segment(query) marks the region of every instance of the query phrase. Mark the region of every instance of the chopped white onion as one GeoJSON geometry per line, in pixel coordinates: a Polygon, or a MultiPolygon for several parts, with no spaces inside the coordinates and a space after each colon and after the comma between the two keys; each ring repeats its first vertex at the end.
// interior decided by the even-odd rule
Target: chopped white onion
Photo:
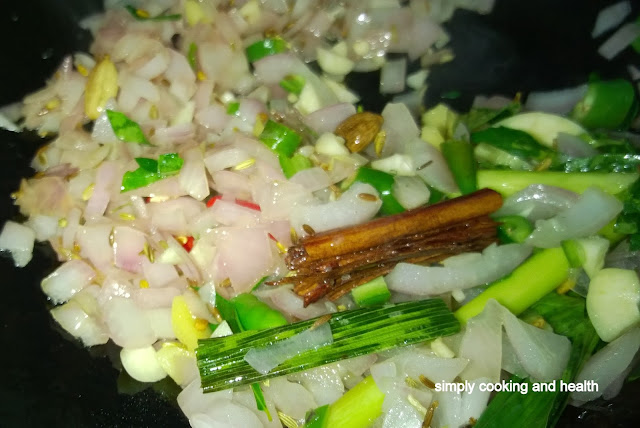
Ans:
{"type": "Polygon", "coordinates": [[[317,48],[317,61],[322,70],[332,75],[343,76],[349,73],[354,68],[354,62],[346,57],[335,52],[335,51],[322,48],[317,48]]]}
{"type": "Polygon", "coordinates": [[[444,266],[422,266],[405,263],[399,263],[386,277],[387,284],[391,290],[409,294],[425,296],[436,295],[457,289],[464,289],[492,282],[508,274],[531,254],[532,248],[526,245],[518,244],[492,245],[486,248],[482,254],[476,253],[467,253],[450,257],[442,262],[444,266]]]}
{"type": "Polygon", "coordinates": [[[346,119],[356,113],[356,109],[354,105],[350,103],[338,103],[317,110],[304,117],[304,120],[307,125],[318,133],[330,132],[334,132],[338,125],[346,119]]]}
{"type": "Polygon", "coordinates": [[[591,381],[596,383],[598,388],[591,388],[592,391],[571,392],[571,399],[581,403],[593,400],[597,398],[629,367],[640,347],[640,328],[636,327],[608,344],[603,348],[589,358],[575,378],[574,383],[581,383],[587,381],[591,381]]]}
{"type": "Polygon", "coordinates": [[[189,418],[198,413],[202,413],[220,401],[226,401],[231,400],[233,393],[233,389],[229,389],[205,394],[200,386],[200,379],[196,378],[187,386],[181,391],[177,398],[178,405],[184,414],[189,418]]]}
{"type": "Polygon", "coordinates": [[[125,370],[131,377],[140,382],[156,382],[164,378],[167,374],[157,361],[155,349],[151,346],[147,346],[140,348],[123,348],[120,353],[120,359],[125,370]]]}
{"type": "Polygon", "coordinates": [[[82,260],[70,260],[59,267],[51,274],[42,280],[41,286],[45,294],[55,303],[61,303],[67,301],[91,282],[97,274],[92,267],[82,260]]]}
{"type": "Polygon", "coordinates": [[[407,66],[405,58],[394,60],[388,60],[383,66],[381,70],[380,89],[380,93],[387,94],[395,94],[404,91],[405,87],[406,68],[407,66]]]}
{"type": "Polygon", "coordinates": [[[419,137],[420,131],[410,111],[406,105],[398,103],[390,103],[386,105],[381,114],[384,120],[381,130],[385,132],[385,144],[382,152],[382,156],[388,156],[395,153],[402,152],[405,145],[419,137]]]}
{"type": "Polygon", "coordinates": [[[313,396],[318,406],[321,406],[332,403],[339,399],[345,391],[345,388],[338,368],[336,364],[329,364],[327,365],[318,367],[294,374],[289,376],[289,379],[301,383],[313,396]]]}
{"type": "MultiPolygon", "coordinates": [[[[535,381],[548,382],[560,378],[568,362],[571,349],[571,343],[567,337],[536,327],[521,320],[506,309],[502,307],[502,316],[505,332],[523,368],[535,381]]],[[[498,304],[494,300],[492,304],[498,304]]]]}
{"type": "Polygon", "coordinates": [[[640,37],[640,24],[633,22],[629,22],[621,27],[598,48],[598,53],[606,59],[611,60],[630,45],[633,41],[640,37]]]}
{"type": "Polygon", "coordinates": [[[335,201],[320,205],[302,205],[292,209],[290,217],[291,224],[296,230],[299,236],[303,236],[304,232],[303,225],[309,225],[315,232],[320,232],[341,227],[344,227],[362,223],[373,218],[381,207],[382,203],[378,196],[378,192],[371,185],[359,182],[356,182],[344,193],[335,201]],[[358,196],[360,194],[367,194],[376,196],[375,200],[364,199],[358,196]]]}
{"type": "Polygon", "coordinates": [[[4,226],[0,235],[0,250],[5,251],[10,251],[13,260],[16,267],[23,267],[27,265],[31,259],[36,236],[35,232],[27,226],[11,221],[7,221],[4,226]]]}
{"type": "Polygon", "coordinates": [[[283,377],[279,377],[270,380],[268,387],[263,387],[265,398],[270,399],[280,411],[298,420],[304,419],[307,412],[317,407],[318,405],[315,400],[313,394],[302,385],[298,383],[288,381],[283,377]]]}
{"type": "Polygon", "coordinates": [[[441,152],[435,147],[419,138],[415,138],[405,144],[404,153],[410,156],[416,166],[416,174],[428,184],[445,193],[450,194],[454,194],[459,192],[458,187],[448,166],[441,152]]]}
{"type": "Polygon", "coordinates": [[[581,138],[577,136],[565,133],[558,133],[556,140],[556,147],[558,151],[571,157],[589,157],[598,154],[598,151],[581,138]]]}
{"type": "Polygon", "coordinates": [[[103,327],[92,317],[87,314],[78,303],[73,300],[51,310],[52,317],[58,322],[62,328],[75,337],[81,339],[83,343],[86,347],[107,343],[109,339],[109,336],[103,327]]]}
{"type": "Polygon", "coordinates": [[[479,378],[472,381],[475,386],[471,392],[467,390],[461,393],[455,391],[451,392],[439,392],[434,395],[439,404],[437,412],[434,412],[432,426],[445,427],[463,426],[470,420],[478,420],[486,407],[491,394],[488,388],[480,389],[479,384],[485,384],[490,381],[485,378],[479,378]]]}
{"type": "Polygon", "coordinates": [[[624,20],[632,11],[631,5],[629,1],[622,1],[604,8],[599,12],[591,34],[592,38],[596,38],[610,30],[621,24],[624,20]]]}
{"type": "Polygon", "coordinates": [[[392,193],[401,205],[406,209],[411,209],[416,208],[425,204],[429,201],[430,195],[430,191],[422,179],[418,177],[407,177],[397,176],[394,181],[392,193]]]}
{"type": "Polygon", "coordinates": [[[290,178],[290,181],[299,184],[311,192],[313,192],[324,189],[330,186],[331,182],[329,176],[325,170],[320,167],[313,167],[298,172],[290,178]]]}
{"type": "Polygon", "coordinates": [[[153,344],[157,339],[144,312],[137,306],[133,300],[121,297],[113,297],[103,305],[103,316],[109,332],[109,335],[116,344],[122,347],[138,348],[153,344]]]}
{"type": "Polygon", "coordinates": [[[563,115],[568,114],[581,99],[586,95],[588,86],[585,84],[574,87],[542,92],[533,92],[528,95],[525,105],[526,109],[530,111],[541,111],[563,115]]]}
{"type": "Polygon", "coordinates": [[[468,379],[480,374],[488,377],[495,382],[499,381],[499,367],[507,362],[501,362],[502,350],[501,326],[504,326],[509,345],[517,358],[517,365],[536,381],[549,381],[559,378],[568,362],[571,344],[567,337],[535,327],[519,319],[508,310],[491,298],[487,303],[482,313],[471,320],[469,326],[464,335],[460,355],[471,359],[469,368],[461,375],[468,379]]]}
{"type": "Polygon", "coordinates": [[[381,159],[377,159],[371,162],[371,168],[386,172],[393,175],[402,176],[414,176],[416,173],[416,167],[414,164],[413,160],[410,156],[397,153],[395,154],[381,159]]]}
{"type": "Polygon", "coordinates": [[[460,375],[462,379],[471,380],[481,377],[487,378],[492,382],[499,382],[503,363],[501,359],[503,339],[501,313],[500,309],[497,305],[487,304],[482,312],[468,321],[461,339],[459,357],[468,359],[469,363],[460,375]]]}
{"type": "Polygon", "coordinates": [[[54,236],[58,230],[58,223],[59,219],[53,216],[36,215],[29,218],[27,225],[34,230],[36,240],[41,242],[49,239],[54,236]]]}
{"type": "Polygon", "coordinates": [[[283,340],[262,348],[253,348],[248,351],[243,359],[257,371],[263,374],[266,374],[285,361],[306,351],[315,350],[333,343],[333,338],[330,325],[326,323],[314,329],[309,329],[283,340]]]}
{"type": "Polygon", "coordinates": [[[586,237],[595,234],[621,212],[623,204],[616,198],[595,187],[591,187],[585,191],[577,202],[554,217],[547,220],[537,220],[535,229],[529,237],[526,242],[531,245],[542,248],[558,247],[563,240],[586,237]]]}
{"type": "Polygon", "coordinates": [[[511,215],[519,215],[527,218],[532,221],[549,218],[572,206],[578,201],[579,195],[575,193],[559,187],[538,184],[534,184],[510,196],[504,201],[503,205],[494,215],[497,217],[511,215]]]}
{"type": "Polygon", "coordinates": [[[328,311],[326,305],[321,302],[311,303],[305,307],[303,299],[295,293],[289,288],[281,286],[274,289],[268,289],[264,291],[259,290],[253,293],[257,296],[270,299],[274,307],[284,313],[289,314],[299,319],[304,320],[325,315],[328,311]]]}
{"type": "Polygon", "coordinates": [[[179,182],[182,188],[191,196],[195,199],[201,201],[205,199],[209,194],[209,187],[206,175],[205,166],[202,155],[202,152],[197,148],[193,148],[182,154],[184,162],[179,174],[179,182]]]}

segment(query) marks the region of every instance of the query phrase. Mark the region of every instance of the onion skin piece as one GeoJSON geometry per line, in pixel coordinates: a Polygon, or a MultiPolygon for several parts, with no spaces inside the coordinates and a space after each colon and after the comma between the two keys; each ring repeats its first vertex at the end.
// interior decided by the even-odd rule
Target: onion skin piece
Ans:
{"type": "Polygon", "coordinates": [[[568,276],[570,266],[562,248],[558,247],[541,251],[534,255],[520,266],[510,275],[494,283],[478,296],[457,310],[454,314],[461,323],[465,323],[471,318],[479,314],[483,309],[488,300],[493,298],[517,316],[545,295],[562,284],[568,276]]]}

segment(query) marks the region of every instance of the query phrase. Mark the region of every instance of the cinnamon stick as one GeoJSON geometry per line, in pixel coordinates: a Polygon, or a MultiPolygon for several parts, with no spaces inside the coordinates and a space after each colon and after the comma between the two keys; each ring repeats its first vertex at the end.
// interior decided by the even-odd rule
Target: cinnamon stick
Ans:
{"type": "Polygon", "coordinates": [[[496,241],[496,223],[487,215],[500,208],[502,201],[500,195],[492,190],[485,189],[475,193],[431,206],[411,210],[401,214],[374,220],[364,224],[307,236],[301,239],[298,244],[289,248],[285,259],[289,269],[296,271],[296,275],[284,277],[270,285],[293,284],[295,293],[303,297],[305,306],[325,296],[332,300],[336,300],[356,287],[389,272],[400,262],[427,264],[438,262],[453,255],[469,251],[479,251],[496,241]]]}
{"type": "Polygon", "coordinates": [[[408,234],[419,233],[448,226],[492,213],[502,206],[502,199],[499,193],[489,189],[483,189],[471,194],[432,205],[411,210],[392,216],[379,218],[358,226],[342,228],[320,233],[303,238],[299,244],[290,248],[289,253],[291,257],[302,257],[314,259],[319,259],[332,255],[342,254],[373,247],[408,234]]]}

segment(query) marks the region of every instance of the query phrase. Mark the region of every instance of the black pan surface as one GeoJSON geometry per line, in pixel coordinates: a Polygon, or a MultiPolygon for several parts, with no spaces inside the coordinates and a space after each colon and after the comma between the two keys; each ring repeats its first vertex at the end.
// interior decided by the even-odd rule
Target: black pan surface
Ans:
{"type": "MultiPolygon", "coordinates": [[[[0,256],[0,427],[187,427],[188,423],[173,400],[179,389],[168,380],[151,386],[138,383],[122,374],[117,360],[118,350],[109,344],[87,350],[58,327],[47,312],[50,307],[38,284],[56,265],[51,250],[42,245],[37,247],[32,262],[24,269],[15,269],[10,259],[0,256]]],[[[425,103],[430,106],[440,101],[443,94],[456,89],[463,95],[453,103],[459,108],[466,108],[476,94],[505,94],[559,88],[582,83],[594,71],[606,77],[625,76],[628,63],[640,64],[640,56],[630,50],[609,63],[598,56],[596,50],[602,38],[592,42],[590,33],[597,12],[612,1],[584,0],[499,0],[491,16],[483,17],[460,11],[448,25],[456,60],[431,70],[425,103]]],[[[90,37],[76,25],[82,17],[99,10],[99,1],[68,0],[62,1],[33,0],[3,4],[0,16],[0,36],[3,41],[2,64],[0,68],[0,106],[18,100],[27,93],[40,87],[66,54],[87,47],[90,37]]],[[[0,129],[0,224],[18,215],[9,195],[17,188],[20,178],[34,173],[28,166],[33,154],[42,141],[32,134],[14,134],[0,129]]],[[[569,408],[560,423],[560,427],[636,427],[640,412],[637,400],[640,383],[626,384],[622,394],[613,401],[592,403],[588,410],[569,408]]],[[[386,100],[377,94],[378,73],[351,75],[348,82],[362,95],[365,108],[379,110],[386,100]]],[[[640,7],[635,3],[633,17],[638,16],[640,7]]]]}

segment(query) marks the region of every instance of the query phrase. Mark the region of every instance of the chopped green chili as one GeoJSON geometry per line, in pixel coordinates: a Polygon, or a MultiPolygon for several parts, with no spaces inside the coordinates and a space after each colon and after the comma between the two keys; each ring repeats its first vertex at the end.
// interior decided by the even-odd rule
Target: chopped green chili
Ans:
{"type": "Polygon", "coordinates": [[[294,154],[292,157],[288,157],[281,155],[279,157],[279,162],[285,176],[285,177],[290,178],[298,172],[313,167],[313,164],[309,158],[301,154],[294,154]]]}
{"type": "Polygon", "coordinates": [[[262,58],[279,53],[287,51],[287,43],[281,38],[276,37],[274,38],[266,38],[250,45],[246,48],[246,52],[249,62],[254,62],[262,58]]]}
{"type": "Polygon", "coordinates": [[[405,210],[392,193],[393,189],[394,179],[393,175],[367,167],[362,167],[357,170],[354,182],[357,181],[369,184],[375,188],[379,192],[382,202],[381,213],[385,215],[390,215],[404,212],[405,210]]]}
{"type": "Polygon", "coordinates": [[[268,120],[259,138],[264,143],[276,153],[276,154],[291,157],[300,144],[301,142],[301,137],[293,130],[284,125],[283,125],[272,120],[268,120]]]}
{"type": "Polygon", "coordinates": [[[299,75],[287,75],[280,81],[279,85],[288,92],[298,95],[300,95],[305,84],[305,80],[303,76],[299,75]]]}
{"type": "Polygon", "coordinates": [[[124,192],[146,186],[164,178],[177,174],[180,170],[184,160],[176,153],[168,153],[160,155],[158,160],[147,158],[135,158],[136,163],[140,166],[137,170],[126,172],[123,177],[121,187],[121,192],[124,192]]]}
{"type": "Polygon", "coordinates": [[[190,43],[187,55],[187,59],[191,67],[194,71],[197,71],[198,67],[197,66],[197,54],[198,48],[196,43],[192,42],[193,43],[190,43]]]}
{"type": "Polygon", "coordinates": [[[176,21],[182,18],[182,14],[167,14],[163,13],[154,17],[149,16],[148,12],[146,10],[140,9],[130,5],[126,5],[125,8],[136,20],[141,21],[176,21]]]}
{"type": "Polygon", "coordinates": [[[443,155],[449,167],[460,190],[463,195],[471,193],[478,189],[476,178],[476,162],[473,153],[473,147],[469,142],[458,140],[450,140],[442,143],[440,147],[443,155]]]}
{"type": "Polygon", "coordinates": [[[111,110],[106,110],[106,115],[117,138],[122,141],[126,142],[137,143],[143,145],[151,145],[138,124],[130,119],[123,113],[111,110]]]}
{"type": "Polygon", "coordinates": [[[633,85],[628,81],[624,79],[617,79],[606,81],[593,81],[589,83],[587,93],[581,101],[576,105],[571,114],[574,119],[588,128],[596,128],[617,129],[623,124],[634,104],[635,100],[635,91],[633,85]]]}

